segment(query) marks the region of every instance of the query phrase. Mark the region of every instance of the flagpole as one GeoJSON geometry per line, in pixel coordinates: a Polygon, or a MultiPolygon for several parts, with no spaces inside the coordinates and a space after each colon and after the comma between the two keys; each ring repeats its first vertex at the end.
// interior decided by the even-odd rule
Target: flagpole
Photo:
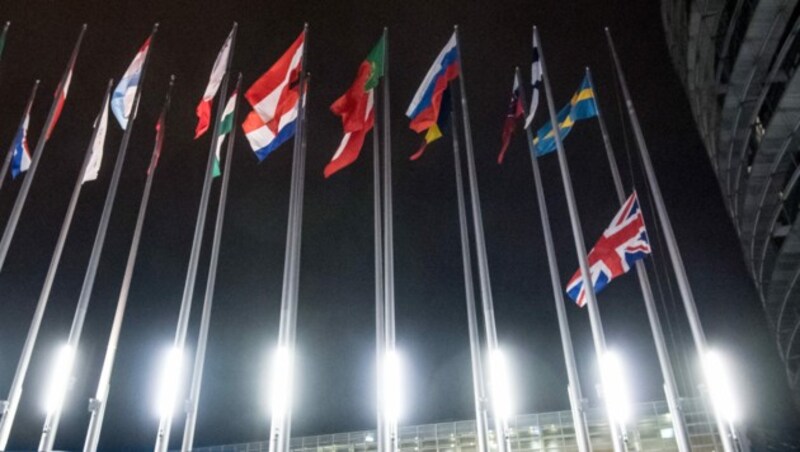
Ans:
{"type": "MultiPolygon", "coordinates": [[[[187,405],[187,414],[181,451],[190,452],[193,447],[198,407],[210,325],[210,321],[222,235],[228,189],[230,178],[234,142],[236,137],[236,127],[232,127],[228,138],[224,169],[222,180],[210,260],[205,295],[192,377],[187,405]]],[[[242,76],[239,72],[235,89],[236,97],[234,101],[234,110],[232,114],[232,124],[237,124],[239,99],[242,76]]]]}
{"type": "MultiPolygon", "coordinates": [[[[536,194],[545,242],[551,281],[568,379],[568,393],[575,432],[579,452],[591,452],[591,446],[583,406],[583,399],[570,330],[565,307],[565,303],[560,280],[552,233],[535,146],[533,142],[534,138],[531,127],[526,127],[525,131],[531,160],[536,194]]],[[[516,68],[516,75],[522,99],[526,99],[525,90],[522,81],[519,68],[516,68]]],[[[524,106],[524,116],[528,118],[528,107],[524,106]]]]}
{"type": "MultiPolygon", "coordinates": [[[[215,116],[215,121],[208,154],[198,214],[196,222],[186,279],[177,322],[173,346],[183,361],[184,350],[199,261],[202,242],[208,208],[216,146],[219,135],[219,128],[226,100],[221,94],[217,102],[218,107],[215,116]]],[[[161,414],[154,450],[156,452],[166,452],[169,444],[173,413],[167,412],[161,414]]],[[[226,64],[225,74],[221,83],[220,93],[227,93],[227,89],[230,73],[230,67],[232,62],[238,25],[234,22],[231,39],[230,50],[226,64]]],[[[178,371],[183,367],[182,363],[178,371]]]]}
{"type": "MultiPolygon", "coordinates": [[[[466,156],[470,189],[472,213],[478,263],[479,276],[487,343],[490,356],[490,367],[492,362],[491,355],[499,350],[495,321],[490,279],[481,210],[469,115],[465,86],[463,63],[458,26],[454,26],[457,50],[461,64],[459,80],[462,116],[464,129],[466,156]]],[[[497,446],[497,452],[506,452],[509,448],[506,420],[498,413],[493,414],[497,446]]],[[[490,399],[494,400],[498,394],[490,394],[490,399]]]]}
{"type": "MultiPolygon", "coordinates": [[[[644,168],[662,228],[678,285],[690,326],[696,349],[701,360],[705,359],[708,348],[704,331],[697,310],[693,294],[682,258],[669,217],[641,128],[636,111],[633,104],[623,71],[609,30],[606,26],[605,32],[615,65],[618,81],[621,87],[644,168]]],[[[735,450],[732,437],[736,435],[734,426],[729,424],[722,418],[722,414],[715,410],[714,414],[724,451],[731,452],[735,450]]]]}
{"type": "MultiPolygon", "coordinates": [[[[374,220],[375,298],[376,340],[376,386],[377,390],[376,397],[376,443],[378,452],[389,452],[385,449],[384,440],[387,434],[385,423],[385,415],[384,411],[386,406],[384,393],[383,352],[386,344],[385,333],[384,290],[385,290],[383,270],[383,239],[381,174],[380,139],[378,120],[374,122],[372,134],[373,142],[373,202],[374,220]]],[[[386,53],[387,29],[384,27],[384,50],[383,61],[385,66],[387,57],[386,53]]],[[[379,102],[378,90],[374,90],[375,103],[376,107],[379,102]]],[[[384,70],[384,79],[387,75],[384,70]]]]}
{"type": "MultiPolygon", "coordinates": [[[[635,265],[647,313],[651,328],[664,383],[664,389],[671,416],[677,446],[680,452],[689,452],[691,448],[679,398],[679,394],[658,313],[646,268],[643,260],[638,260],[635,265]]],[[[602,113],[590,69],[587,67],[585,72],[594,93],[597,116],[617,195],[620,205],[625,204],[626,198],[610,138],[602,113]]]]}
{"type": "MultiPolygon", "coordinates": [[[[24,206],[46,143],[48,139],[47,133],[55,119],[56,111],[59,101],[60,92],[57,92],[52,103],[46,120],[43,126],[34,151],[28,171],[23,181],[2,236],[0,240],[0,270],[1,272],[22,211],[24,206]]],[[[83,24],[76,43],[69,60],[66,70],[62,76],[59,86],[63,86],[75,64],[87,26],[83,24]]],[[[0,421],[0,447],[6,440],[4,431],[5,427],[3,421],[0,421]]]]}
{"type": "MultiPolygon", "coordinates": [[[[101,109],[94,124],[92,134],[72,192],[55,248],[29,329],[11,386],[6,404],[6,412],[0,424],[0,450],[5,450],[22,393],[24,381],[26,377],[33,351],[36,342],[57,270],[80,194],[84,175],[91,159],[93,144],[95,140],[100,119],[103,113],[101,109]]],[[[113,81],[109,81],[109,85],[102,106],[107,107],[108,96],[113,81]]],[[[35,94],[36,86],[34,86],[33,94],[35,94]]]]}
{"type": "Polygon", "coordinates": [[[474,287],[465,200],[458,134],[458,122],[451,107],[451,115],[452,137],[457,197],[459,216],[459,222],[465,290],[470,348],[471,366],[473,382],[473,395],[476,419],[476,448],[478,452],[489,452],[487,441],[489,429],[485,406],[487,399],[481,352],[481,348],[475,300],[474,287]]]}
{"type": "MultiPolygon", "coordinates": [[[[127,303],[133,272],[137,257],[142,231],[150,196],[155,169],[155,165],[160,151],[160,144],[157,135],[141,200],[119,296],[95,397],[89,400],[89,409],[91,416],[87,430],[83,452],[95,452],[97,449],[104,419],[110,388],[110,382],[116,355],[119,338],[127,303]]],[[[162,116],[168,111],[171,100],[171,93],[176,77],[172,74],[162,110],[162,116]]]]}
{"type": "MultiPolygon", "coordinates": [[[[24,113],[16,130],[19,131],[22,127],[32,108],[40,81],[36,80],[29,96],[24,113]]],[[[8,173],[14,150],[14,141],[13,141],[4,160],[0,174],[0,188],[1,190],[7,174],[8,173]]]]}
{"type": "MultiPolygon", "coordinates": [[[[579,263],[583,287],[585,293],[597,361],[601,369],[606,353],[606,344],[600,314],[598,308],[587,255],[582,229],[572,185],[571,178],[562,139],[559,130],[559,125],[547,72],[543,46],[540,46],[540,55],[543,81],[550,118],[554,133],[563,184],[566,195],[576,252],[579,263]]],[[[625,450],[622,434],[619,429],[623,426],[618,426],[612,417],[608,417],[612,440],[615,452],[621,452],[625,450]]],[[[538,35],[538,29],[534,26],[534,32],[540,45],[542,41],[538,35]]],[[[601,380],[605,388],[608,382],[601,380]]],[[[608,402],[605,410],[609,411],[608,402]]]]}
{"type": "MultiPolygon", "coordinates": [[[[132,106],[129,120],[121,142],[105,201],[88,265],[76,308],[67,343],[73,353],[77,351],[90,301],[97,271],[104,244],[128,146],[136,117],[141,96],[141,88],[145,77],[150,55],[148,49],[142,69],[141,75],[132,106]]],[[[47,415],[42,431],[39,448],[40,451],[48,451],[52,450],[60,421],[62,407],[60,406],[47,415]]],[[[151,40],[155,35],[159,26],[155,23],[151,36],[151,40]]],[[[59,372],[63,369],[53,369],[52,372],[59,372]]],[[[71,378],[70,374],[62,376],[64,378],[71,378]]],[[[68,388],[72,385],[68,384],[68,388]]]]}

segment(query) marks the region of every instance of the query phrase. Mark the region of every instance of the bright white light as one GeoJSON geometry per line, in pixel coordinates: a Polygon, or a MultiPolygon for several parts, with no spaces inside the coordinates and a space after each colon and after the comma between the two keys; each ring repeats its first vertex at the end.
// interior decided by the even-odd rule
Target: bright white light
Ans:
{"type": "Polygon", "coordinates": [[[603,393],[608,408],[609,414],[616,423],[623,426],[630,420],[630,400],[628,394],[628,385],[621,359],[614,351],[607,351],[604,357],[601,368],[603,383],[603,393]]]}
{"type": "Polygon", "coordinates": [[[384,360],[384,376],[385,382],[384,389],[385,413],[387,421],[390,425],[396,425],[399,419],[402,415],[403,405],[403,392],[402,364],[399,356],[396,350],[387,350],[384,360]]]}
{"type": "Polygon", "coordinates": [[[271,414],[273,419],[277,419],[283,416],[287,412],[291,400],[294,358],[290,348],[283,346],[279,346],[275,351],[272,360],[269,397],[271,414]]]}
{"type": "Polygon", "coordinates": [[[741,412],[734,395],[733,385],[731,377],[731,370],[723,356],[718,351],[710,350],[706,352],[703,362],[703,367],[706,378],[706,383],[714,410],[731,424],[740,420],[741,412]]]}
{"type": "Polygon", "coordinates": [[[74,349],[70,346],[64,343],[58,350],[47,389],[45,401],[45,408],[47,413],[51,414],[60,410],[64,401],[71,377],[75,354],[74,349]]]}
{"type": "Polygon", "coordinates": [[[159,382],[157,405],[158,415],[162,418],[173,415],[175,407],[175,403],[180,389],[183,355],[181,349],[174,347],[170,347],[164,354],[159,382]]]}
{"type": "Polygon", "coordinates": [[[491,382],[493,405],[495,415],[506,421],[513,415],[513,407],[510,396],[511,390],[510,374],[504,353],[500,349],[496,349],[491,352],[491,382]]]}

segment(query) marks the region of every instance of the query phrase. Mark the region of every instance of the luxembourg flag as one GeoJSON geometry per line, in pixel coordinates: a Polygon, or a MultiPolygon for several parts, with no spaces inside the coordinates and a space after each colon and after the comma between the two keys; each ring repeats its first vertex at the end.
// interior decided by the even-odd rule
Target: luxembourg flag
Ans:
{"type": "Polygon", "coordinates": [[[111,109],[120,125],[123,130],[127,128],[128,123],[145,61],[149,50],[150,38],[148,38],[142,46],[127,69],[113,93],[111,103],[111,109]]]}
{"type": "Polygon", "coordinates": [[[293,136],[295,132],[299,95],[299,77],[303,67],[302,60],[305,34],[303,32],[278,61],[251,86],[244,95],[253,108],[252,112],[248,114],[242,126],[248,140],[259,161],[263,161],[264,158],[293,136]]]}
{"type": "Polygon", "coordinates": [[[12,178],[15,179],[20,174],[28,170],[31,160],[29,148],[27,140],[27,132],[30,116],[30,112],[27,112],[24,120],[18,131],[13,144],[13,150],[11,166],[12,178]]]}
{"type": "Polygon", "coordinates": [[[407,110],[406,116],[411,119],[410,128],[419,133],[429,129],[437,124],[443,94],[448,86],[449,82],[457,78],[459,74],[459,58],[456,37],[454,32],[445,46],[437,57],[420,85],[407,110]]]}

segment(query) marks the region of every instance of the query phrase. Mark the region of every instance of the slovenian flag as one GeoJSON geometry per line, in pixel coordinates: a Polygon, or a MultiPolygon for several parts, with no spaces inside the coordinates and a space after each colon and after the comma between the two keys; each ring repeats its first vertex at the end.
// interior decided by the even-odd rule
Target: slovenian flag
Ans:
{"type": "Polygon", "coordinates": [[[133,105],[145,61],[149,50],[150,38],[148,38],[142,46],[127,69],[113,93],[111,103],[111,108],[122,129],[126,129],[133,105]]]}
{"type": "Polygon", "coordinates": [[[28,111],[16,135],[13,145],[13,150],[11,168],[12,178],[16,179],[18,175],[28,170],[31,160],[29,148],[27,140],[27,132],[30,116],[30,112],[28,111]]]}
{"type": "Polygon", "coordinates": [[[460,70],[456,35],[454,32],[436,59],[423,80],[406,112],[406,116],[411,119],[410,128],[419,133],[427,131],[423,147],[412,156],[412,160],[420,157],[427,144],[441,137],[441,130],[439,126],[442,101],[450,82],[458,77],[460,70]]]}
{"type": "Polygon", "coordinates": [[[230,54],[233,35],[233,29],[226,40],[216,59],[206,88],[202,98],[196,109],[196,114],[198,118],[198,122],[196,127],[195,140],[203,135],[208,129],[210,124],[212,107],[212,102],[218,91],[222,80],[225,75],[230,54]]]}
{"type": "Polygon", "coordinates": [[[299,97],[299,78],[302,68],[302,60],[305,34],[303,32],[278,61],[251,86],[244,95],[253,108],[252,112],[248,114],[242,126],[248,140],[259,161],[263,161],[264,158],[293,136],[295,132],[299,97]]]}

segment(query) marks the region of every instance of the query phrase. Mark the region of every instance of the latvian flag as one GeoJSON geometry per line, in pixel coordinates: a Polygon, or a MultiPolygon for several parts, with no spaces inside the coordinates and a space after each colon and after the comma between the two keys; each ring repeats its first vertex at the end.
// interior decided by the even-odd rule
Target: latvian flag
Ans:
{"type": "Polygon", "coordinates": [[[294,135],[298,110],[299,90],[299,77],[303,67],[302,60],[305,33],[302,33],[278,61],[251,86],[244,95],[253,108],[244,121],[242,127],[249,142],[259,161],[263,161],[269,154],[294,135]]]}
{"type": "Polygon", "coordinates": [[[150,39],[149,37],[142,46],[127,69],[113,93],[111,103],[111,108],[122,129],[126,129],[131,112],[141,76],[144,63],[149,49],[150,39]]]}

